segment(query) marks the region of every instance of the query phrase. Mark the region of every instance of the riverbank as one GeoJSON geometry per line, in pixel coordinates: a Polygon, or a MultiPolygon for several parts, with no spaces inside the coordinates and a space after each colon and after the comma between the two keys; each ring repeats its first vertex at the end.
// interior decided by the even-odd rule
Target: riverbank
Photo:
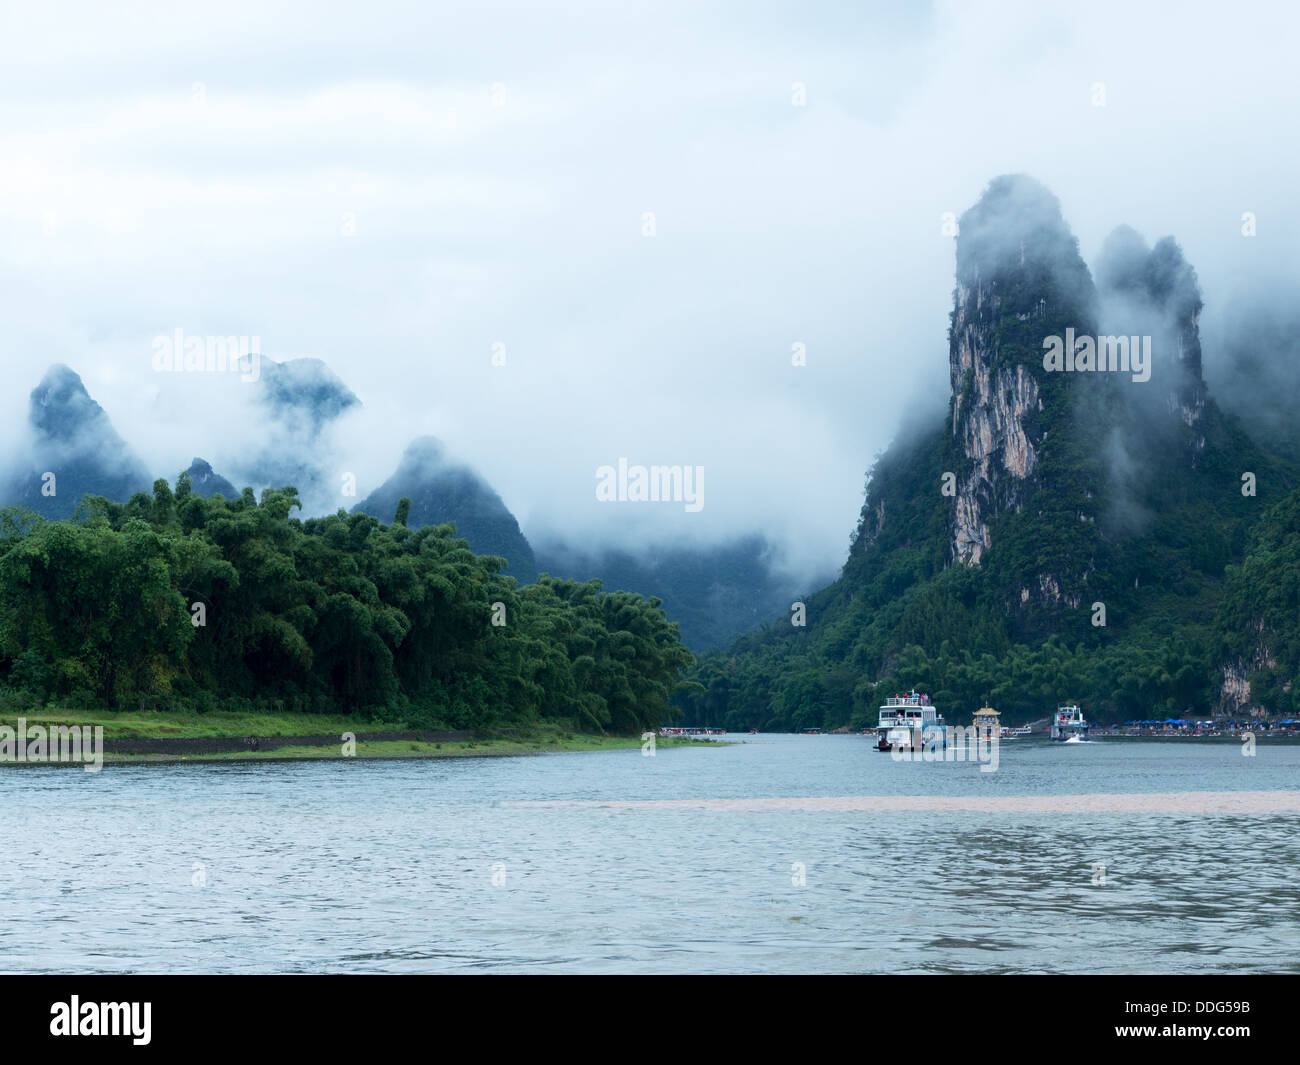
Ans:
{"type": "MultiPolygon", "coordinates": [[[[486,757],[641,748],[641,735],[623,736],[596,735],[550,725],[494,730],[442,730],[412,729],[403,721],[362,721],[342,715],[279,714],[275,715],[223,712],[189,714],[35,711],[26,714],[0,713],[0,724],[17,730],[20,716],[25,720],[28,734],[33,727],[103,727],[105,763],[163,763],[201,761],[433,758],[486,757]]],[[[656,748],[708,745],[686,739],[655,737],[656,748]]]]}

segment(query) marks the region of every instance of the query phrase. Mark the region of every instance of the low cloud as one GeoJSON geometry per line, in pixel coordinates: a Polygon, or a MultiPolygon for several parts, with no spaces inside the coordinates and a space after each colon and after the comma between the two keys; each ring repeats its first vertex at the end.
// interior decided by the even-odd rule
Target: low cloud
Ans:
{"type": "Polygon", "coordinates": [[[793,565],[815,573],[842,562],[860,505],[863,471],[917,408],[945,402],[954,249],[943,216],[960,216],[996,173],[1031,173],[1055,194],[1090,263],[1117,221],[1178,239],[1203,284],[1206,338],[1241,279],[1293,277],[1295,139],[1276,136],[1290,120],[1297,13],[1285,8],[1204,6],[1177,19],[1122,4],[1050,5],[1027,3],[916,6],[688,5],[375,4],[363,21],[314,6],[233,4],[178,16],[32,11],[0,41],[0,89],[25,103],[0,115],[0,313],[5,321],[4,447],[25,415],[27,395],[51,362],[70,364],[155,474],[173,475],[200,454],[226,477],[261,450],[292,451],[235,383],[182,374],[164,382],[150,369],[150,340],[163,330],[260,337],[271,358],[319,357],[362,401],[319,439],[317,456],[331,473],[356,472],[359,498],[390,474],[411,438],[432,433],[497,487],[528,534],[644,548],[764,533],[793,565]],[[622,456],[639,463],[704,466],[709,490],[705,509],[603,507],[594,496],[594,470],[622,456]],[[1241,235],[1243,212],[1256,215],[1257,236],[1241,235]]]}

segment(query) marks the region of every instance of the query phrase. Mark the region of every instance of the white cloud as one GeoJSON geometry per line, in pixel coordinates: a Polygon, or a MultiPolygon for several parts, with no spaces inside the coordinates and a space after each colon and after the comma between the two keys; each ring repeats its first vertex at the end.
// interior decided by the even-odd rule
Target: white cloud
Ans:
{"type": "Polygon", "coordinates": [[[1278,269],[1298,236],[1291,203],[1294,11],[1241,5],[1166,13],[1123,4],[953,3],[927,8],[815,5],[411,5],[320,10],[314,5],[231,4],[178,14],[170,6],[16,15],[0,42],[0,91],[24,104],[0,110],[0,311],[8,324],[0,351],[11,387],[2,413],[14,418],[49,361],[67,361],[159,473],[258,436],[256,420],[205,415],[201,394],[167,398],[148,366],[151,337],[179,326],[192,333],[259,334],[268,355],[322,357],[367,404],[345,443],[365,477],[387,476],[410,437],[432,432],[485,473],[530,531],[643,540],[763,531],[782,537],[800,564],[825,569],[841,560],[860,504],[862,473],[921,396],[933,407],[947,389],[946,330],[952,283],[952,241],[940,233],[940,214],[965,210],[996,173],[1025,170],[1056,191],[1089,259],[1115,224],[1179,238],[1203,280],[1209,318],[1240,279],[1278,269]],[[593,470],[624,455],[633,461],[706,465],[708,502],[701,515],[597,505],[593,470]],[[1237,227],[1242,210],[1258,212],[1260,239],[1243,241],[1237,227]],[[793,342],[807,344],[808,367],[789,366],[793,342]],[[507,345],[507,367],[490,366],[492,343],[507,345]],[[658,235],[641,237],[642,212],[654,211],[658,235]],[[807,107],[791,106],[792,83],[807,85],[807,107]],[[1091,105],[1095,81],[1106,83],[1106,107],[1091,105]],[[342,215],[355,216],[355,237],[340,234],[342,215]]]}

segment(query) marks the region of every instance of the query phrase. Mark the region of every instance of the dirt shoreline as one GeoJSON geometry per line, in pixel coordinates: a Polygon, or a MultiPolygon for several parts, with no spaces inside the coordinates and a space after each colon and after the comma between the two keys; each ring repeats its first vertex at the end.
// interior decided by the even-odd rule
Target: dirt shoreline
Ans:
{"type": "MultiPolygon", "coordinates": [[[[146,737],[104,737],[104,754],[109,757],[120,754],[145,755],[196,755],[253,752],[266,752],[288,747],[340,747],[344,741],[341,734],[275,736],[162,738],[146,737]]],[[[360,743],[403,741],[435,743],[475,741],[486,737],[473,730],[449,731],[354,732],[355,739],[360,743]]]]}

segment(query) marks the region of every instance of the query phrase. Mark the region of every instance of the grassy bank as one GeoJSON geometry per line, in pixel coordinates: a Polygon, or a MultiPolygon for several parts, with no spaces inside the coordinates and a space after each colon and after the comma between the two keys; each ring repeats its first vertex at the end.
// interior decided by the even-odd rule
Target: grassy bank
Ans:
{"type": "MultiPolygon", "coordinates": [[[[554,732],[526,738],[485,738],[470,740],[436,742],[396,740],[356,741],[354,757],[372,759],[496,757],[641,748],[641,740],[636,737],[620,737],[554,732]]],[[[133,754],[105,754],[105,763],[124,763],[342,759],[341,745],[327,747],[288,746],[261,750],[199,755],[133,754]]],[[[704,747],[712,744],[662,737],[657,740],[658,749],[669,747],[704,747]]]]}
{"type": "MultiPolygon", "coordinates": [[[[404,720],[382,721],[335,715],[229,713],[181,714],[175,713],[41,710],[22,714],[0,713],[0,724],[16,728],[19,716],[25,719],[28,731],[34,726],[103,726],[106,763],[332,759],[349,757],[377,759],[486,757],[641,748],[641,736],[609,736],[578,732],[555,725],[540,725],[512,730],[441,732],[415,728],[404,720]],[[342,737],[347,732],[356,737],[345,756],[342,737]]],[[[710,745],[676,737],[656,737],[656,748],[695,747],[710,745]]]]}
{"type": "Polygon", "coordinates": [[[417,727],[403,720],[360,720],[351,716],[289,713],[273,714],[214,711],[201,714],[94,710],[86,711],[41,709],[24,712],[0,711],[0,723],[15,727],[19,717],[25,718],[29,725],[103,726],[105,738],[121,737],[194,739],[232,737],[273,737],[309,734],[330,734],[341,735],[345,732],[387,732],[406,731],[417,727]]]}

